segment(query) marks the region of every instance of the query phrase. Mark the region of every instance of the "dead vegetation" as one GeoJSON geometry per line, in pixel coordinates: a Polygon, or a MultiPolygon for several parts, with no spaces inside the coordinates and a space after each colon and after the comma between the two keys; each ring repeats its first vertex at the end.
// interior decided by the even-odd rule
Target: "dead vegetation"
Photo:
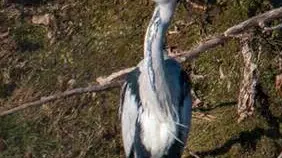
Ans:
{"type": "MultiPolygon", "coordinates": [[[[34,101],[41,96],[48,96],[73,88],[82,87],[92,85],[99,76],[103,76],[124,68],[136,65],[142,58],[142,41],[145,28],[152,8],[152,4],[141,5],[135,1],[115,2],[98,0],[94,2],[84,0],[80,1],[72,0],[68,1],[2,1],[0,17],[1,26],[0,71],[0,110],[14,108],[10,105],[18,105],[28,101],[34,101]],[[38,18],[46,15],[51,15],[50,22],[38,18]]],[[[270,25],[264,34],[256,34],[253,44],[256,52],[257,45],[256,40],[260,38],[264,47],[258,65],[260,73],[260,83],[268,97],[268,108],[259,104],[252,117],[239,124],[235,123],[237,118],[235,105],[239,90],[239,82],[242,78],[242,56],[238,55],[240,51],[240,47],[237,41],[232,39],[227,43],[223,43],[224,47],[217,48],[199,57],[197,61],[182,64],[186,70],[192,68],[193,74],[205,75],[205,79],[192,81],[196,93],[205,104],[196,108],[194,118],[201,115],[200,119],[194,119],[191,134],[189,140],[189,148],[202,157],[277,157],[281,151],[281,100],[274,89],[275,81],[275,76],[279,74],[277,67],[278,63],[275,59],[281,47],[281,35],[278,28],[279,20],[270,25]],[[269,33],[269,28],[277,28],[269,33]],[[274,130],[278,134],[271,134],[274,130]]],[[[118,90],[114,89],[106,92],[96,93],[90,92],[77,96],[46,102],[40,107],[30,108],[21,112],[0,118],[0,151],[0,157],[122,157],[123,153],[120,137],[119,121],[117,117],[118,99],[118,90]],[[3,151],[1,146],[4,142],[3,151]]],[[[219,2],[208,6],[220,8],[221,12],[206,19],[198,16],[203,13],[196,13],[192,15],[193,22],[186,20],[187,14],[183,7],[178,10],[175,22],[171,25],[178,25],[179,32],[168,36],[169,46],[187,50],[203,39],[211,39],[205,35],[219,34],[228,28],[249,18],[248,8],[252,8],[254,4],[249,1],[243,1],[239,4],[219,2]]],[[[272,9],[273,5],[264,0],[263,5],[255,7],[262,9],[255,10],[255,15],[272,9]]],[[[210,8],[204,13],[209,15],[210,8]]]]}

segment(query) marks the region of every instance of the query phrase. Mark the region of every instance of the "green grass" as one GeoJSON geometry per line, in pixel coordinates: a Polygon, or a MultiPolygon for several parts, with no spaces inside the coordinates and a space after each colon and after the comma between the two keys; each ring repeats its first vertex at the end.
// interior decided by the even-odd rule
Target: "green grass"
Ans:
{"type": "MultiPolygon", "coordinates": [[[[7,6],[1,5],[0,20],[4,26],[0,31],[10,30],[8,42],[3,39],[0,43],[4,58],[0,60],[0,110],[10,108],[22,103],[71,88],[68,84],[68,80],[75,79],[74,87],[86,86],[95,83],[96,78],[127,67],[135,65],[143,58],[143,37],[154,6],[152,2],[147,5],[141,1],[120,1],[116,4],[111,1],[97,0],[93,1],[81,0],[58,1],[43,1],[34,5],[25,4],[25,15],[18,15],[21,11],[21,3],[17,2],[7,6]],[[50,26],[35,25],[30,23],[30,15],[47,13],[54,14],[54,20],[50,26]],[[55,42],[51,43],[46,36],[49,31],[53,32],[55,42]]],[[[280,152],[282,145],[281,134],[282,130],[281,99],[276,93],[274,86],[275,75],[279,73],[277,69],[276,51],[281,49],[281,37],[278,32],[274,35],[264,37],[264,51],[259,62],[261,84],[269,99],[268,106],[257,104],[255,115],[241,123],[237,124],[236,104],[242,72],[242,58],[240,54],[240,43],[235,40],[205,53],[194,62],[182,64],[186,70],[192,65],[196,74],[204,75],[206,79],[194,81],[193,86],[207,106],[196,110],[215,116],[215,120],[210,122],[200,119],[193,119],[188,146],[191,150],[204,157],[276,157],[280,152]],[[226,78],[220,79],[219,70],[220,66],[226,78]]],[[[27,109],[11,115],[0,118],[0,137],[4,140],[5,150],[0,151],[0,157],[23,157],[30,152],[35,157],[96,157],[111,158],[123,157],[123,150],[120,132],[120,122],[118,118],[119,89],[114,89],[106,92],[85,94],[55,101],[41,106],[27,109]]],[[[220,6],[213,5],[212,7],[221,7],[221,12],[213,16],[211,24],[206,24],[207,35],[201,33],[201,18],[203,13],[192,14],[197,23],[190,26],[180,26],[181,34],[168,35],[168,44],[183,49],[189,49],[207,36],[222,32],[229,27],[248,18],[249,14],[249,8],[262,8],[255,11],[256,14],[267,9],[270,5],[264,1],[259,7],[247,0],[240,4],[235,3],[224,3],[220,6]]],[[[180,21],[186,22],[187,12],[183,7],[178,7],[171,29],[180,21]]],[[[184,157],[189,157],[186,149],[184,157]]]]}

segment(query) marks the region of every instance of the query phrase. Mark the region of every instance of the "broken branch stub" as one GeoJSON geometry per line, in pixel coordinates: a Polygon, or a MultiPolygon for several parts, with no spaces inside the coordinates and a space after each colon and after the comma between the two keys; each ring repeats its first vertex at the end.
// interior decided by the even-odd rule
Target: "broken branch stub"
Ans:
{"type": "Polygon", "coordinates": [[[117,72],[115,72],[110,75],[105,77],[103,76],[97,78],[96,81],[101,85],[102,85],[113,82],[113,81],[118,79],[119,80],[124,80],[126,78],[127,74],[134,70],[137,67],[131,67],[129,68],[128,68],[121,70],[117,72]]]}
{"type": "Polygon", "coordinates": [[[255,101],[256,94],[257,92],[256,88],[258,83],[258,73],[257,64],[255,63],[254,52],[252,48],[251,43],[252,42],[250,37],[246,36],[245,38],[241,39],[242,51],[241,51],[243,58],[244,62],[243,79],[241,82],[239,95],[238,100],[238,107],[237,111],[239,116],[238,121],[239,122],[243,121],[243,120],[249,116],[253,115],[254,111],[255,101]]]}

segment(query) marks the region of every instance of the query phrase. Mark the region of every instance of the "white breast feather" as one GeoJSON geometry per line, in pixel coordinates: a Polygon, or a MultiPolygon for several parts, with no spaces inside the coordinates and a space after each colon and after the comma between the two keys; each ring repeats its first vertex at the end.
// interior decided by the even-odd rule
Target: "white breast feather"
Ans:
{"type": "MultiPolygon", "coordinates": [[[[140,111],[138,120],[141,124],[141,138],[142,142],[146,148],[151,154],[152,157],[157,158],[161,157],[163,153],[165,153],[175,140],[175,136],[177,135],[177,130],[175,122],[172,118],[166,116],[168,115],[160,115],[159,111],[155,111],[158,110],[153,108],[158,106],[149,106],[152,105],[157,105],[159,104],[158,100],[154,97],[154,93],[151,89],[150,90],[151,86],[145,84],[149,84],[148,82],[140,83],[140,81],[145,81],[146,76],[143,76],[147,74],[142,74],[142,70],[141,73],[139,80],[140,89],[140,95],[142,99],[142,105],[144,108],[141,113],[140,111]],[[143,79],[141,78],[144,77],[143,79]]],[[[141,70],[144,68],[140,66],[141,70]]]]}
{"type": "Polygon", "coordinates": [[[161,154],[165,153],[170,146],[171,146],[175,139],[173,135],[176,135],[176,126],[173,120],[164,122],[160,122],[158,118],[156,118],[153,114],[148,111],[143,111],[142,115],[141,116],[140,121],[142,128],[142,142],[145,146],[147,150],[151,153],[153,158],[158,158],[162,156],[161,154]]]}

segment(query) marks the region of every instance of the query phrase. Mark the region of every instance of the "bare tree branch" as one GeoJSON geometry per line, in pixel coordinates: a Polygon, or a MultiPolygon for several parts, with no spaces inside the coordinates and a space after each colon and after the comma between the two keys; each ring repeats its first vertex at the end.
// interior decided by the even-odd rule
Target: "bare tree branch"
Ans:
{"type": "MultiPolygon", "coordinates": [[[[178,53],[168,55],[173,58],[180,62],[184,62],[188,60],[192,60],[196,58],[200,55],[200,53],[204,52],[219,45],[223,44],[233,37],[235,37],[243,33],[243,31],[247,31],[250,28],[256,26],[264,26],[263,23],[271,21],[282,17],[282,7],[275,9],[269,11],[265,13],[251,18],[245,21],[226,30],[222,35],[214,36],[200,43],[200,44],[193,48],[188,51],[181,51],[178,53]]],[[[118,78],[122,78],[127,75],[127,73],[131,72],[130,69],[132,70],[135,68],[126,68],[128,69],[121,70],[112,74],[108,77],[103,77],[97,78],[97,81],[103,83],[110,81],[113,81],[118,78]]]]}
{"type": "Polygon", "coordinates": [[[278,19],[282,17],[282,7],[279,8],[275,9],[274,9],[267,12],[263,14],[261,14],[257,16],[255,16],[243,22],[228,29],[224,32],[224,35],[227,36],[234,36],[240,34],[245,31],[251,28],[252,27],[258,26],[262,28],[266,27],[265,26],[265,23],[272,21],[276,19],[278,19]]]}
{"type": "Polygon", "coordinates": [[[277,30],[282,29],[282,24],[277,25],[272,27],[266,27],[264,28],[264,32],[277,30]]]}
{"type": "Polygon", "coordinates": [[[226,37],[222,35],[218,36],[216,36],[211,38],[206,41],[202,42],[197,46],[188,51],[183,51],[183,52],[172,55],[170,56],[177,59],[178,61],[183,62],[188,60],[192,60],[196,58],[200,55],[200,53],[204,52],[219,45],[224,44],[224,42],[230,37],[226,37]]]}
{"type": "MultiPolygon", "coordinates": [[[[226,42],[233,37],[241,34],[246,31],[252,27],[257,26],[264,28],[264,23],[277,19],[282,17],[282,7],[274,9],[263,14],[256,16],[245,21],[228,29],[221,35],[212,37],[205,41],[201,43],[197,46],[188,51],[185,51],[171,55],[170,56],[176,59],[181,62],[194,59],[198,57],[201,53],[211,49],[226,42]]],[[[0,117],[10,114],[14,112],[22,110],[29,107],[39,105],[56,100],[56,99],[63,98],[74,95],[90,92],[96,92],[106,90],[110,88],[116,87],[120,85],[124,82],[123,78],[136,67],[132,67],[113,73],[107,77],[100,77],[96,79],[101,85],[95,85],[90,87],[73,89],[73,90],[66,91],[62,93],[44,97],[37,101],[24,104],[17,107],[4,112],[0,113],[0,117]]]]}
{"type": "Polygon", "coordinates": [[[137,67],[131,67],[129,68],[128,68],[121,70],[117,72],[115,72],[110,75],[106,77],[102,77],[102,76],[97,78],[96,81],[101,85],[112,82],[112,81],[118,79],[116,78],[120,79],[124,78],[127,74],[134,70],[137,67]]]}
{"type": "Polygon", "coordinates": [[[211,121],[210,122],[215,120],[217,118],[215,116],[207,114],[200,112],[193,112],[192,114],[192,118],[198,119],[202,119],[207,121],[211,121]]]}
{"type": "Polygon", "coordinates": [[[39,100],[21,105],[6,111],[0,113],[0,117],[11,114],[18,111],[28,108],[28,107],[40,105],[59,99],[64,98],[75,95],[91,92],[94,92],[103,91],[111,88],[118,87],[125,81],[117,81],[115,82],[109,83],[101,85],[94,85],[89,87],[72,89],[73,90],[68,90],[64,92],[52,95],[45,97],[43,97],[39,100]]]}

